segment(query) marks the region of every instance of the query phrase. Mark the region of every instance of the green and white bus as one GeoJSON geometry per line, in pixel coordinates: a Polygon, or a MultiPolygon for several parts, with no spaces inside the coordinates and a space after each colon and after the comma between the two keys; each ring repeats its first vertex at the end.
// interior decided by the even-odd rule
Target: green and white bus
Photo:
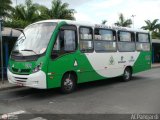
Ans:
{"type": "Polygon", "coordinates": [[[80,83],[92,81],[99,80],[121,76],[124,81],[130,81],[132,74],[151,69],[151,42],[150,33],[147,31],[122,27],[99,25],[89,23],[85,23],[67,20],[46,20],[44,21],[36,22],[26,27],[22,33],[19,37],[11,53],[8,68],[8,79],[10,83],[34,88],[45,89],[60,87],[64,93],[69,93],[73,91],[78,83],[80,83]]]}

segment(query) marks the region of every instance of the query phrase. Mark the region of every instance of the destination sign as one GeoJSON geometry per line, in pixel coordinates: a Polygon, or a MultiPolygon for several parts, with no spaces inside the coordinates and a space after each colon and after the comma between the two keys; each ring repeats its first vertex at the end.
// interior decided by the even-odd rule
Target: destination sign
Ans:
{"type": "Polygon", "coordinates": [[[113,29],[120,30],[128,30],[126,28],[122,27],[112,26],[108,26],[95,24],[95,27],[98,28],[113,29]]]}

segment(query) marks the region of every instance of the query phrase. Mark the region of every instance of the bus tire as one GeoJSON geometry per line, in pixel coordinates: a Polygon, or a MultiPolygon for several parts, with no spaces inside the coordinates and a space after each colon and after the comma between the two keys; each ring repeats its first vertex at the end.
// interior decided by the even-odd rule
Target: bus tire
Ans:
{"type": "Polygon", "coordinates": [[[65,94],[67,94],[71,93],[75,90],[76,86],[76,78],[73,74],[69,73],[68,73],[64,74],[64,75],[62,79],[61,86],[61,92],[65,94]]]}
{"type": "Polygon", "coordinates": [[[130,81],[132,76],[132,72],[131,68],[127,67],[126,67],[123,74],[123,81],[125,82],[130,81]]]}

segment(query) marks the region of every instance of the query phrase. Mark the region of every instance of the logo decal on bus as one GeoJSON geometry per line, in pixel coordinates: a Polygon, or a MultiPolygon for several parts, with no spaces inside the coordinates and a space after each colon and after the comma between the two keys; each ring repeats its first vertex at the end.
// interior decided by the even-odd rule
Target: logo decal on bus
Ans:
{"type": "Polygon", "coordinates": [[[131,56],[129,62],[134,62],[135,61],[133,56],[131,56]]]}
{"type": "Polygon", "coordinates": [[[32,68],[32,64],[26,63],[25,66],[27,68],[32,68]]]}
{"type": "Polygon", "coordinates": [[[111,56],[109,60],[109,64],[112,65],[115,63],[113,56],[111,56]]]}
{"type": "Polygon", "coordinates": [[[121,60],[117,62],[120,63],[126,63],[125,59],[124,61],[124,56],[121,56],[121,60]]]}
{"type": "Polygon", "coordinates": [[[74,66],[78,66],[78,64],[76,60],[75,59],[74,66]]]}
{"type": "Polygon", "coordinates": [[[19,74],[21,71],[21,69],[18,69],[19,74]]]}

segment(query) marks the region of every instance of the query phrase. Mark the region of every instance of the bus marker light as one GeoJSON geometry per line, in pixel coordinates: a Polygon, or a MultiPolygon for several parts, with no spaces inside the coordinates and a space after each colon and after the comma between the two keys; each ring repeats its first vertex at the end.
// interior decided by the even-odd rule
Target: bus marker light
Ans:
{"type": "Polygon", "coordinates": [[[53,79],[53,76],[48,77],[51,79],[53,79]]]}
{"type": "Polygon", "coordinates": [[[49,75],[53,75],[55,73],[53,72],[49,73],[47,74],[49,75]]]}

